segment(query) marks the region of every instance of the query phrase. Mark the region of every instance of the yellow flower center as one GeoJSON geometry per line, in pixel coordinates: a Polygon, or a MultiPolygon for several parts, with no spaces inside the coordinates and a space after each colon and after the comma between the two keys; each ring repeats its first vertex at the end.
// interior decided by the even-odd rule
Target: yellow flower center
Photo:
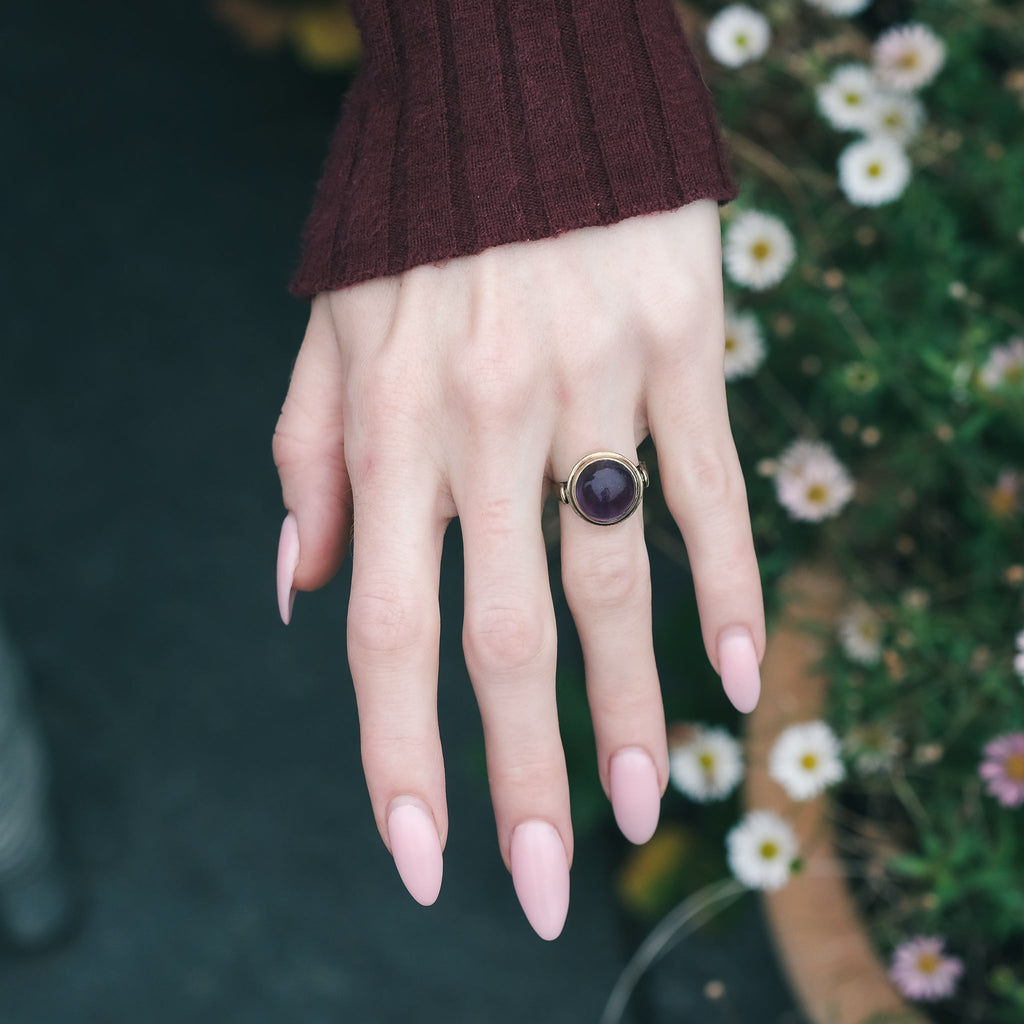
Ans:
{"type": "Polygon", "coordinates": [[[736,338],[733,335],[727,334],[725,338],[725,349],[727,352],[731,352],[735,350],[737,346],[736,338]]]}
{"type": "Polygon", "coordinates": [[[759,851],[762,858],[767,861],[775,859],[779,853],[778,845],[774,841],[768,840],[762,843],[759,851]]]}
{"type": "Polygon", "coordinates": [[[1005,518],[1011,515],[1016,511],[1018,503],[1016,494],[1014,490],[996,488],[988,493],[988,503],[993,514],[998,518],[1005,518]]]}
{"type": "Polygon", "coordinates": [[[711,774],[714,768],[715,763],[713,755],[710,752],[704,751],[699,754],[698,761],[701,768],[706,774],[711,774]]]}
{"type": "Polygon", "coordinates": [[[900,56],[897,63],[900,68],[908,71],[913,70],[919,65],[919,57],[916,52],[909,50],[900,56]]]}
{"type": "Polygon", "coordinates": [[[828,498],[828,490],[823,484],[811,484],[806,491],[806,499],[813,504],[822,504],[826,502],[828,498]]]}
{"type": "Polygon", "coordinates": [[[867,171],[868,176],[874,178],[880,177],[884,169],[880,163],[876,161],[868,166],[867,171]]]}
{"type": "Polygon", "coordinates": [[[818,765],[818,757],[812,752],[808,752],[803,755],[800,761],[801,766],[808,771],[813,771],[818,765]]]}
{"type": "Polygon", "coordinates": [[[771,253],[771,246],[765,241],[761,240],[753,244],[750,251],[752,256],[759,261],[763,261],[769,257],[771,253]]]}
{"type": "Polygon", "coordinates": [[[852,91],[844,94],[844,102],[849,106],[853,107],[861,105],[862,101],[862,95],[852,91]]]}
{"type": "Polygon", "coordinates": [[[1024,782],[1024,753],[1016,753],[1008,756],[1004,762],[1004,770],[1006,775],[1015,782],[1024,782]]]}
{"type": "Polygon", "coordinates": [[[929,975],[934,974],[939,967],[942,959],[936,954],[931,952],[927,952],[920,955],[917,959],[916,967],[922,974],[929,975]]]}
{"type": "Polygon", "coordinates": [[[738,33],[735,37],[735,41],[736,45],[740,48],[746,48],[748,44],[748,36],[744,33],[738,33]]]}

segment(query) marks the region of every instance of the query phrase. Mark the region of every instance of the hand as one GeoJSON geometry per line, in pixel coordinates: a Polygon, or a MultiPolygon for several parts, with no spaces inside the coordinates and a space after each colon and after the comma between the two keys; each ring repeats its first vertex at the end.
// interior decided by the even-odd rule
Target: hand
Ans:
{"type": "MultiPolygon", "coordinates": [[[[332,577],[354,537],[347,643],[360,720],[363,765],[378,827],[412,896],[427,904],[437,897],[448,824],[436,707],[439,626],[438,583],[443,533],[457,514],[463,535],[465,570],[464,650],[484,726],[491,789],[501,850],[527,918],[542,937],[555,938],[566,916],[573,844],[567,779],[555,705],[556,629],[540,522],[541,503],[579,458],[596,450],[616,451],[631,459],[648,431],[654,439],[667,504],[682,531],[690,557],[706,650],[734,704],[745,712],[756,704],[764,636],[762,597],[741,473],[729,427],[723,375],[723,315],[719,223],[715,203],[700,201],[682,209],[520,244],[516,243],[317,297],[273,443],[287,510],[278,565],[282,613],[287,622],[295,590],[314,590],[332,577]]],[[[581,638],[602,782],[621,829],[635,843],[651,838],[668,778],[666,731],[652,643],[650,577],[640,514],[611,526],[595,526],[561,506],[561,560],[564,589],[581,638]]]]}

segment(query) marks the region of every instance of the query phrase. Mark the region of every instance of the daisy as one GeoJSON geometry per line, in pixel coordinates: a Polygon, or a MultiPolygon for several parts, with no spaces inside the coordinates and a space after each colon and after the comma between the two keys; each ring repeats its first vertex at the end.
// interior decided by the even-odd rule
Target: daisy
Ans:
{"type": "Polygon", "coordinates": [[[860,13],[869,6],[871,0],[807,0],[808,3],[826,13],[836,16],[850,16],[860,13]]]}
{"type": "Polygon", "coordinates": [[[722,9],[709,23],[706,38],[708,49],[713,57],[721,64],[734,68],[760,58],[765,54],[770,43],[771,33],[769,22],[762,14],[742,4],[733,4],[722,9]]]}
{"type": "Polygon", "coordinates": [[[885,90],[876,94],[871,106],[865,130],[869,136],[885,138],[902,145],[908,144],[918,133],[925,118],[924,106],[916,97],[908,94],[885,90]]]}
{"type": "Polygon", "coordinates": [[[987,388],[992,389],[1008,385],[1024,385],[1024,338],[1013,338],[1006,345],[994,347],[980,373],[981,383],[987,388]]]}
{"type": "Polygon", "coordinates": [[[890,29],[877,39],[873,48],[874,67],[879,80],[885,85],[903,92],[914,91],[930,83],[941,69],[945,59],[945,45],[937,35],[924,25],[917,23],[911,23],[890,29]]]}
{"type": "Polygon", "coordinates": [[[728,863],[735,877],[749,888],[773,891],[780,889],[788,882],[798,850],[798,843],[792,827],[776,813],[764,810],[756,810],[748,813],[728,834],[726,839],[728,863]]]}
{"type": "Polygon", "coordinates": [[[979,768],[979,773],[986,783],[986,791],[994,797],[1005,807],[1016,807],[1024,805],[1024,732],[1014,732],[993,739],[984,747],[984,759],[979,768]]]}
{"type": "Polygon", "coordinates": [[[911,169],[910,161],[898,143],[886,138],[876,137],[858,141],[846,147],[839,157],[839,184],[850,202],[858,206],[879,206],[897,199],[904,191],[910,179],[911,169]]]}
{"type": "Polygon", "coordinates": [[[754,315],[749,313],[739,313],[727,307],[725,311],[725,346],[724,373],[726,381],[753,375],[763,362],[766,352],[762,331],[759,323],[754,315]]]}
{"type": "Polygon", "coordinates": [[[842,780],[846,775],[840,756],[840,743],[831,728],[821,720],[793,725],[785,729],[777,739],[769,754],[768,768],[770,776],[783,787],[792,799],[802,801],[818,795],[831,785],[842,780]]]}
{"type": "Polygon", "coordinates": [[[724,729],[696,726],[686,730],[684,739],[670,746],[670,779],[677,789],[693,800],[704,803],[723,799],[730,795],[742,778],[744,770],[742,748],[739,742],[724,729]]]}
{"type": "Polygon", "coordinates": [[[1024,629],[1016,636],[1016,645],[1017,651],[1014,660],[1014,670],[1020,676],[1022,681],[1024,681],[1024,629]]]}
{"type": "Polygon", "coordinates": [[[816,91],[818,109],[832,127],[841,130],[865,131],[872,121],[872,109],[878,87],[876,79],[870,68],[859,64],[846,64],[835,70],[829,80],[819,86],[816,91]]]}
{"type": "Polygon", "coordinates": [[[857,774],[868,775],[890,771],[898,758],[905,752],[905,745],[898,735],[883,726],[869,724],[854,729],[846,738],[844,746],[852,758],[857,774]]]}
{"type": "Polygon", "coordinates": [[[838,515],[853,496],[855,483],[846,468],[837,460],[829,446],[825,442],[801,441],[793,442],[779,458],[775,479],[778,500],[794,519],[811,522],[818,522],[838,515]]]}
{"type": "Polygon", "coordinates": [[[779,283],[787,273],[795,258],[795,245],[791,234],[783,222],[776,217],[757,211],[747,211],[739,214],[727,229],[723,249],[723,256],[727,272],[736,283],[757,290],[763,290],[779,283]]]}
{"type": "Polygon", "coordinates": [[[867,666],[877,665],[881,658],[882,644],[882,622],[879,616],[869,607],[861,602],[849,607],[841,616],[838,626],[838,634],[841,647],[848,658],[855,663],[867,666]]]}
{"type": "Polygon", "coordinates": [[[901,943],[894,952],[890,966],[889,975],[901,993],[908,998],[923,1001],[932,1001],[945,998],[953,994],[958,979],[963,972],[963,963],[961,959],[944,955],[943,950],[945,940],[941,938],[920,936],[901,943]]]}
{"type": "Polygon", "coordinates": [[[997,479],[995,486],[985,492],[985,499],[992,514],[997,518],[1006,519],[1012,517],[1017,511],[1020,505],[1020,496],[1024,479],[1024,474],[1008,469],[1002,471],[997,479]]]}

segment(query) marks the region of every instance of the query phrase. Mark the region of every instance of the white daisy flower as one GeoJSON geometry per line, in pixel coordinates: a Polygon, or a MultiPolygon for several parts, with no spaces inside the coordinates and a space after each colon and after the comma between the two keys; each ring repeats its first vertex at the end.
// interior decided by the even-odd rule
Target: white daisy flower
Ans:
{"type": "Polygon", "coordinates": [[[980,380],[983,386],[990,389],[1011,385],[1024,386],[1024,338],[1012,338],[1006,345],[994,347],[980,372],[980,380]]]}
{"type": "Polygon", "coordinates": [[[924,106],[915,96],[905,93],[882,90],[876,96],[871,106],[870,115],[864,131],[870,136],[885,138],[898,144],[905,145],[917,136],[925,119],[924,106]]]}
{"type": "Polygon", "coordinates": [[[1024,629],[1016,637],[1016,646],[1017,650],[1014,660],[1014,670],[1024,683],[1024,629]]]}
{"type": "Polygon", "coordinates": [[[770,23],[762,14],[743,4],[733,4],[724,8],[713,17],[708,25],[706,39],[708,49],[714,59],[726,66],[735,68],[762,57],[768,49],[771,37],[770,23]]]}
{"type": "Polygon", "coordinates": [[[930,83],[937,75],[945,60],[945,45],[933,31],[920,23],[911,23],[890,29],[877,39],[873,48],[873,62],[878,79],[885,85],[894,89],[907,92],[914,91],[930,83]]]}
{"type": "Polygon", "coordinates": [[[883,138],[867,138],[851,144],[844,149],[839,158],[838,167],[840,187],[851,203],[858,206],[878,206],[894,201],[904,192],[911,176],[911,167],[909,159],[899,143],[883,138]]]}
{"type": "Polygon", "coordinates": [[[792,799],[801,801],[810,799],[845,777],[845,770],[840,757],[840,743],[831,728],[821,720],[793,725],[785,729],[777,739],[769,754],[768,768],[770,776],[783,787],[792,799]]]}
{"type": "Polygon", "coordinates": [[[723,245],[723,258],[728,275],[738,284],[757,290],[764,290],[777,284],[785,277],[795,258],[795,245],[791,234],[786,226],[779,218],[757,211],[740,212],[727,229],[723,245]]]}
{"type": "Polygon", "coordinates": [[[748,813],[727,835],[727,857],[730,868],[735,877],[749,888],[773,891],[780,889],[788,882],[792,871],[792,865],[798,853],[798,843],[792,827],[776,813],[764,810],[756,810],[748,813]]]}
{"type": "Polygon", "coordinates": [[[871,124],[873,107],[879,87],[874,74],[867,66],[859,64],[845,64],[836,69],[828,80],[816,89],[818,109],[832,127],[841,130],[866,131],[871,124]]]}
{"type": "Polygon", "coordinates": [[[850,16],[860,13],[868,7],[872,0],[806,0],[809,4],[828,14],[836,16],[850,16]]]}
{"type": "Polygon", "coordinates": [[[811,522],[818,522],[838,515],[853,496],[855,482],[826,443],[800,440],[793,443],[779,458],[775,479],[778,500],[794,519],[811,522]]]}
{"type": "Polygon", "coordinates": [[[670,745],[670,779],[677,789],[693,800],[703,803],[726,799],[742,779],[744,770],[742,747],[725,729],[697,726],[686,731],[684,738],[670,745]]]}
{"type": "Polygon", "coordinates": [[[841,647],[848,658],[855,663],[867,666],[877,665],[881,659],[882,647],[882,620],[870,607],[863,603],[857,603],[848,607],[841,617],[838,626],[838,634],[841,647]]]}
{"type": "Polygon", "coordinates": [[[756,317],[750,313],[740,313],[728,307],[725,311],[725,341],[724,374],[727,381],[753,375],[764,361],[766,350],[762,330],[756,317]]]}
{"type": "Polygon", "coordinates": [[[846,739],[844,746],[852,760],[857,773],[863,775],[879,774],[891,770],[900,756],[905,752],[905,745],[897,734],[880,725],[865,725],[852,730],[846,739]]]}

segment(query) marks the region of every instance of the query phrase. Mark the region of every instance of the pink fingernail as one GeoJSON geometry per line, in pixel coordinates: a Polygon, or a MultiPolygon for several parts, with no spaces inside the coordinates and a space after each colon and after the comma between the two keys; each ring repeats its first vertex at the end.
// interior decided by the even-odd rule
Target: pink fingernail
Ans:
{"type": "Polygon", "coordinates": [[[559,936],[565,923],[569,902],[569,867],[564,845],[558,832],[551,824],[541,821],[528,821],[518,826],[512,834],[510,848],[511,871],[515,891],[527,920],[541,938],[551,941],[559,936]]]}
{"type": "Polygon", "coordinates": [[[609,772],[609,787],[613,812],[620,831],[631,842],[638,845],[645,843],[653,836],[659,820],[661,792],[656,767],[648,754],[640,748],[626,748],[617,752],[611,761],[609,772]]]}
{"type": "Polygon", "coordinates": [[[718,645],[719,669],[723,687],[728,698],[739,711],[747,714],[756,707],[759,699],[761,686],[759,665],[755,645],[749,631],[742,627],[733,627],[723,631],[719,638],[718,645]]]}
{"type": "Polygon", "coordinates": [[[293,587],[294,574],[299,560],[299,541],[296,518],[290,511],[285,518],[281,530],[277,563],[277,593],[280,616],[285,625],[289,624],[295,600],[295,591],[293,587]]]}
{"type": "Polygon", "coordinates": [[[388,835],[392,854],[401,879],[409,892],[417,902],[425,906],[433,904],[437,899],[442,881],[443,859],[440,841],[434,822],[426,810],[417,803],[400,803],[391,810],[388,819],[388,835]]]}

